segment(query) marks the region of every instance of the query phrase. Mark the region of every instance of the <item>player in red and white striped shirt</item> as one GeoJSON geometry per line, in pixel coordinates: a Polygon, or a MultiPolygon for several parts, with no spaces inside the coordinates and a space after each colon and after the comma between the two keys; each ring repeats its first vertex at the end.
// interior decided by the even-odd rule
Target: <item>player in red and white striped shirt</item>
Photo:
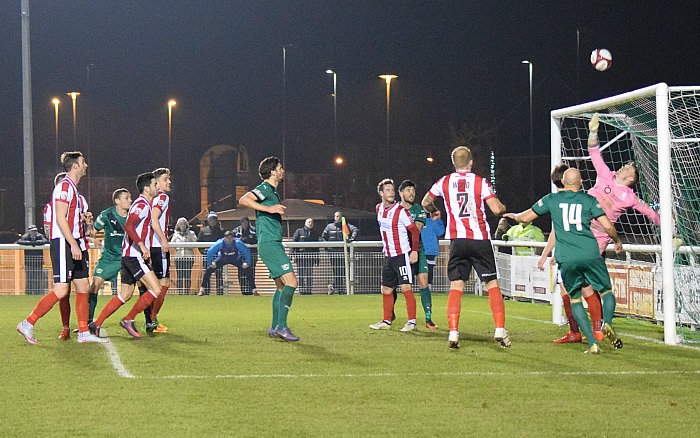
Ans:
{"type": "Polygon", "coordinates": [[[17,329],[30,344],[37,344],[33,331],[36,321],[50,311],[59,300],[69,295],[72,282],[76,288],[76,309],[79,327],[78,342],[107,342],[91,334],[88,329],[89,259],[87,241],[83,227],[87,215],[86,202],[78,193],[77,184],[86,173],[88,166],[82,154],[76,151],[62,153],[61,162],[66,172],[66,177],[54,187],[51,203],[52,214],[50,228],[50,250],[53,273],[54,289],[42,298],[28,318],[18,324],[17,329]]]}
{"type": "MultiPolygon", "coordinates": [[[[171,265],[167,232],[170,214],[170,199],[168,194],[171,190],[170,170],[166,168],[159,168],[153,171],[156,182],[157,192],[151,203],[151,254],[151,265],[156,276],[159,280],[161,291],[156,301],[143,312],[146,318],[146,328],[148,332],[163,333],[167,332],[167,327],[158,323],[157,316],[162,306],[170,284],[170,265],[171,265]]],[[[140,286],[140,294],[145,293],[145,288],[140,286]]]]}
{"type": "Polygon", "coordinates": [[[151,202],[157,191],[155,179],[153,173],[149,172],[137,176],[137,185],[140,195],[132,204],[127,215],[127,219],[124,229],[125,233],[122,245],[122,261],[121,276],[122,286],[119,294],[111,299],[105,307],[98,318],[90,325],[90,329],[98,335],[100,328],[104,321],[132,297],[136,283],[140,281],[145,284],[148,289],[146,293],[141,295],[128,314],[120,321],[120,325],[134,338],[140,339],[141,336],[136,329],[133,321],[136,315],[151,305],[161,292],[158,280],[147,261],[151,258],[150,253],[151,227],[151,202]]]}
{"type": "Polygon", "coordinates": [[[461,309],[461,297],[463,293],[465,282],[469,277],[473,267],[482,282],[486,283],[491,308],[496,328],[494,338],[503,347],[509,347],[511,343],[504,327],[505,321],[505,312],[502,295],[497,280],[497,270],[490,238],[490,230],[486,218],[486,204],[494,214],[501,215],[506,211],[505,207],[498,199],[489,181],[471,172],[473,161],[470,149],[461,145],[452,151],[452,161],[456,171],[439,179],[425,196],[422,202],[423,207],[430,213],[438,210],[433,201],[441,196],[444,200],[448,221],[445,237],[451,240],[448,268],[448,277],[451,282],[448,302],[449,344],[451,348],[459,348],[459,334],[458,327],[461,309]]]}
{"type": "Polygon", "coordinates": [[[399,284],[406,301],[408,320],[401,331],[406,332],[416,330],[416,300],[411,288],[413,283],[411,264],[416,263],[418,259],[420,232],[414,223],[410,213],[395,200],[395,190],[393,181],[389,178],[380,182],[377,189],[382,201],[376,208],[378,222],[382,238],[384,255],[382,275],[383,320],[369,326],[372,329],[379,330],[390,329],[394,304],[393,293],[394,288],[399,284]]]}

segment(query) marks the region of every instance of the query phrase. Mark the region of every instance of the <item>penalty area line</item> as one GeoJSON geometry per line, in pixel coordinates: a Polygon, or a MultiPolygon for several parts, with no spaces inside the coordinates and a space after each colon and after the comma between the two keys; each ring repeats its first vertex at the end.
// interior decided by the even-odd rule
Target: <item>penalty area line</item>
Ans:
{"type": "MultiPolygon", "coordinates": [[[[111,341],[104,344],[113,367],[120,377],[127,378],[135,378],[135,376],[128,371],[121,361],[120,357],[116,348],[111,341]]],[[[101,328],[101,332],[107,335],[106,330],[101,328]]]]}

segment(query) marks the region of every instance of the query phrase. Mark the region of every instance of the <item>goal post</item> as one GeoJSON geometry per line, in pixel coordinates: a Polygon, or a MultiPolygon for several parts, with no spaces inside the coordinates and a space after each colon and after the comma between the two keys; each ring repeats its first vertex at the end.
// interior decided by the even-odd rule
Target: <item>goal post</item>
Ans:
{"type": "Polygon", "coordinates": [[[679,264],[684,267],[678,271],[695,273],[700,235],[700,171],[697,166],[700,159],[700,87],[670,87],[664,82],[619,95],[551,111],[551,168],[562,163],[579,168],[582,174],[584,191],[590,189],[595,182],[595,173],[587,149],[587,124],[593,113],[600,113],[599,136],[603,158],[611,170],[616,170],[628,161],[635,161],[640,179],[634,188],[639,197],[659,212],[661,227],[656,227],[643,215],[633,210],[622,215],[615,224],[625,244],[648,245],[651,253],[657,253],[660,248],[661,287],[665,343],[675,345],[678,341],[676,327],[679,320],[677,310],[691,314],[691,324],[700,324],[700,306],[697,302],[700,297],[696,281],[689,285],[678,273],[673,274],[679,264]],[[674,247],[674,233],[684,244],[680,251],[674,247]],[[685,258],[679,262],[675,259],[679,253],[685,258]],[[682,298],[682,304],[678,310],[675,303],[682,298]]]}

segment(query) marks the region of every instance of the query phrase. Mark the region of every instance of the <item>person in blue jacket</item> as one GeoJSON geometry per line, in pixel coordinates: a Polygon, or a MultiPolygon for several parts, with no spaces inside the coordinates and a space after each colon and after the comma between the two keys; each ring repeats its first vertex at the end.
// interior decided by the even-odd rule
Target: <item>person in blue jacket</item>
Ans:
{"type": "MultiPolygon", "coordinates": [[[[251,262],[251,254],[249,248],[239,239],[235,238],[232,231],[226,231],[223,238],[216,241],[216,243],[209,248],[206,255],[207,259],[206,263],[207,268],[204,274],[198,296],[208,295],[208,289],[211,276],[217,268],[228,264],[236,266],[240,270],[250,273],[253,273],[248,268],[251,262]]],[[[252,285],[253,279],[248,278],[252,285]]]]}
{"type": "Polygon", "coordinates": [[[437,210],[426,219],[426,224],[421,231],[421,237],[425,250],[428,266],[428,282],[431,287],[433,283],[434,268],[436,265],[436,260],[439,253],[439,238],[445,234],[445,226],[441,218],[440,210],[437,210]]]}

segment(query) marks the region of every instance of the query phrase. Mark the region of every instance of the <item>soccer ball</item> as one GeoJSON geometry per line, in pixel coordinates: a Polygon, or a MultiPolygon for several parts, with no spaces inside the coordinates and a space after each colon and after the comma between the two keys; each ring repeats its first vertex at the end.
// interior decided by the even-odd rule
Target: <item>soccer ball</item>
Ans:
{"type": "Polygon", "coordinates": [[[609,50],[605,49],[595,49],[591,54],[590,60],[595,69],[599,71],[605,71],[611,66],[612,62],[612,56],[609,50]]]}

